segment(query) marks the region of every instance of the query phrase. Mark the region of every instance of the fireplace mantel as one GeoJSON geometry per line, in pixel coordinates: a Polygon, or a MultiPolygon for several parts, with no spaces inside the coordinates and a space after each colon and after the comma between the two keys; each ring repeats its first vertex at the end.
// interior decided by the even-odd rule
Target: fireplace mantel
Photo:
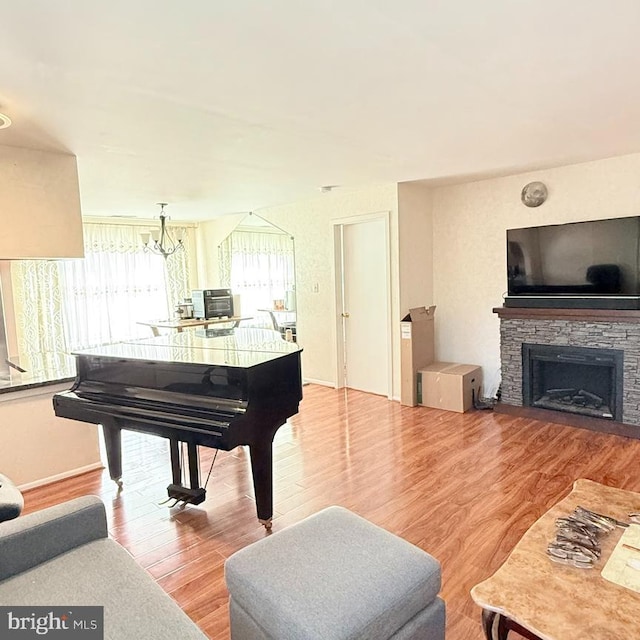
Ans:
{"type": "Polygon", "coordinates": [[[583,309],[541,308],[497,307],[492,310],[502,319],[562,320],[592,322],[617,322],[640,323],[640,310],[583,309]]]}

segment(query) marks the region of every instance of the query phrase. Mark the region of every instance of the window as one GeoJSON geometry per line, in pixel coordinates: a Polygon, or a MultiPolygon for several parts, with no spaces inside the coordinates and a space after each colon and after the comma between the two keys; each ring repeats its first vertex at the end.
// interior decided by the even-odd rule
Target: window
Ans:
{"type": "Polygon", "coordinates": [[[231,288],[232,292],[240,295],[242,315],[254,315],[258,309],[273,309],[277,300],[281,301],[285,308],[287,299],[291,299],[295,281],[294,268],[294,250],[292,238],[280,231],[275,232],[269,231],[236,229],[225,239],[220,248],[221,275],[222,285],[231,288]]]}
{"type": "Polygon", "coordinates": [[[186,251],[181,251],[167,258],[144,252],[140,238],[140,226],[134,225],[84,223],[85,259],[52,261],[17,261],[12,264],[11,272],[14,300],[18,356],[21,362],[28,362],[47,354],[58,354],[102,344],[149,336],[149,330],[136,322],[170,317],[174,305],[188,295],[189,287],[188,259],[188,234],[183,233],[186,251]]]}

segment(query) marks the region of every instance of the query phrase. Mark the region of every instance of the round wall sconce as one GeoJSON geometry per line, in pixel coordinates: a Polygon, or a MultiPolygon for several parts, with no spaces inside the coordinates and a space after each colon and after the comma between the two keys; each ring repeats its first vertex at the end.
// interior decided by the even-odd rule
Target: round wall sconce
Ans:
{"type": "Polygon", "coordinates": [[[524,186],[521,193],[521,201],[528,207],[538,207],[546,201],[548,194],[547,186],[541,182],[531,182],[524,186]]]}
{"type": "Polygon", "coordinates": [[[8,128],[12,123],[11,119],[7,116],[1,113],[0,114],[0,129],[8,128]]]}

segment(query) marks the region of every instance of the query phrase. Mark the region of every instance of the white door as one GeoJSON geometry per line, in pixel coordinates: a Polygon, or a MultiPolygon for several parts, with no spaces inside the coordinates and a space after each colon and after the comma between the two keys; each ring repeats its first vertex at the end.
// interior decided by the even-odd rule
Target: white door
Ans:
{"type": "Polygon", "coordinates": [[[376,217],[367,217],[361,221],[347,222],[338,225],[337,248],[341,255],[337,261],[339,280],[338,310],[341,324],[339,328],[344,342],[339,347],[339,361],[344,364],[342,384],[347,387],[390,397],[390,348],[388,266],[388,214],[382,214],[376,217]]]}

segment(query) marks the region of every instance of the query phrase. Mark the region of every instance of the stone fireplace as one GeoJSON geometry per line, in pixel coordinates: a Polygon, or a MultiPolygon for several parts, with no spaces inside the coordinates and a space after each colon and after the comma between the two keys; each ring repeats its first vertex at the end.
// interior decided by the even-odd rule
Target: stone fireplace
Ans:
{"type": "Polygon", "coordinates": [[[555,309],[499,308],[493,310],[500,318],[502,384],[501,389],[501,404],[512,414],[514,408],[544,409],[544,416],[552,422],[554,416],[564,417],[571,413],[581,420],[595,419],[602,430],[640,437],[640,428],[619,429],[623,426],[640,426],[640,311],[617,310],[555,309]]]}

